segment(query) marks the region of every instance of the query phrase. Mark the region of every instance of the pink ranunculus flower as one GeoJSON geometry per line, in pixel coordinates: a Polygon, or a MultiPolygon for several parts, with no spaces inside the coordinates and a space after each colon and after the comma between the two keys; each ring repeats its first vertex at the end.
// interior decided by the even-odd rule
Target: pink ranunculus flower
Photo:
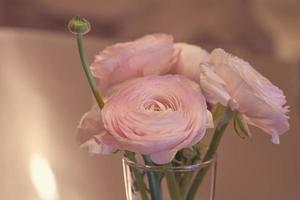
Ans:
{"type": "Polygon", "coordinates": [[[149,154],[154,162],[159,163],[166,163],[172,160],[177,151],[181,149],[196,144],[204,136],[207,127],[211,127],[212,120],[209,112],[207,108],[205,99],[201,92],[199,85],[180,75],[170,75],[160,76],[154,75],[133,79],[126,83],[124,87],[115,92],[107,102],[102,112],[102,116],[105,128],[113,137],[117,141],[117,145],[122,149],[125,149],[143,154],[149,154]]]}
{"type": "Polygon", "coordinates": [[[207,109],[205,99],[199,86],[199,64],[208,61],[208,53],[200,48],[192,45],[184,44],[173,44],[173,37],[165,34],[154,34],[145,36],[132,42],[120,43],[107,48],[98,54],[91,67],[92,72],[98,87],[105,100],[104,110],[100,111],[96,105],[87,113],[83,117],[79,125],[78,138],[82,147],[86,148],[92,153],[108,154],[119,149],[125,149],[145,154],[150,154],[152,159],[158,163],[165,163],[171,160],[177,151],[183,148],[188,147],[198,142],[204,135],[207,128],[213,126],[211,114],[207,109]],[[189,66],[195,69],[190,70],[189,66]]]}
{"type": "Polygon", "coordinates": [[[106,102],[105,106],[101,112],[95,104],[92,109],[84,115],[79,125],[78,138],[83,148],[87,148],[90,153],[108,154],[118,149],[122,149],[150,155],[152,160],[158,164],[170,162],[177,151],[185,147],[191,146],[200,141],[205,134],[207,128],[213,127],[212,117],[207,108],[205,99],[198,84],[180,75],[166,75],[162,76],[154,75],[133,79],[124,82],[116,86],[116,90],[106,102]]]}
{"type": "Polygon", "coordinates": [[[97,81],[99,89],[103,95],[107,95],[107,90],[112,86],[132,78],[141,77],[154,74],[159,75],[168,73],[170,69],[177,57],[178,52],[173,45],[173,38],[171,35],[163,34],[153,34],[151,35],[147,35],[131,42],[121,43],[116,44],[105,49],[96,56],[95,60],[90,67],[94,77],[97,81]]]}
{"type": "Polygon", "coordinates": [[[248,123],[261,129],[272,136],[272,142],[278,144],[279,142],[279,136],[289,129],[288,117],[286,115],[288,108],[286,105],[286,99],[282,91],[271,83],[268,79],[259,74],[250,64],[239,58],[231,55],[220,49],[214,49],[210,55],[210,60],[208,64],[201,64],[200,84],[205,93],[205,96],[211,104],[220,103],[225,106],[229,105],[233,109],[237,110],[241,113],[248,123]]]}

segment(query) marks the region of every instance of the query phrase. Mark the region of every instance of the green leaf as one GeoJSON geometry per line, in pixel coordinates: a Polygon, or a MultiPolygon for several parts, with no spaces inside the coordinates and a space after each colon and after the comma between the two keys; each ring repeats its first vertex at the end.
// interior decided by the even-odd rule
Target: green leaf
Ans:
{"type": "Polygon", "coordinates": [[[243,138],[243,139],[252,137],[252,135],[249,129],[248,125],[243,117],[240,113],[236,113],[234,117],[233,123],[235,132],[236,132],[239,137],[243,138]]]}

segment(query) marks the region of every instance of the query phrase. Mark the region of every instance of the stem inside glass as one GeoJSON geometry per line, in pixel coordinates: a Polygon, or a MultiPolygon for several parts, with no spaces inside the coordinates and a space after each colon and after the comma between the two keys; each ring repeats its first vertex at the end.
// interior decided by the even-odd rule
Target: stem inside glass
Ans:
{"type": "Polygon", "coordinates": [[[128,200],[138,199],[145,200],[188,200],[187,194],[196,176],[199,172],[203,171],[203,181],[195,198],[193,199],[213,200],[215,184],[216,164],[216,154],[213,158],[205,162],[199,162],[191,165],[173,166],[171,164],[161,165],[150,165],[139,163],[125,156],[123,158],[123,166],[127,199],[128,200]]]}

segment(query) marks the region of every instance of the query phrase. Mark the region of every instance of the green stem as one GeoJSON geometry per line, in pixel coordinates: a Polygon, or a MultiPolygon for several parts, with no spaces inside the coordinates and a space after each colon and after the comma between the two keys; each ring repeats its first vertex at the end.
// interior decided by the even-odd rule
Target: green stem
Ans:
{"type": "MultiPolygon", "coordinates": [[[[204,162],[208,161],[213,158],[216,152],[226,128],[231,120],[234,112],[229,108],[226,108],[226,109],[216,128],[212,139],[203,161],[204,162]]],[[[186,200],[193,200],[198,188],[200,185],[203,179],[209,168],[210,167],[205,167],[200,170],[197,174],[187,194],[186,200]]]]}
{"type": "MultiPolygon", "coordinates": [[[[142,174],[137,170],[138,169],[133,168],[132,167],[135,178],[138,190],[139,190],[142,198],[142,200],[149,200],[148,195],[147,197],[146,187],[144,183],[142,174]]],[[[130,159],[132,161],[136,163],[135,154],[135,153],[129,151],[125,151],[125,153],[126,157],[130,159]]]]}
{"type": "MultiPolygon", "coordinates": [[[[146,171],[148,178],[149,185],[151,194],[151,199],[154,200],[162,200],[162,194],[159,180],[158,179],[157,174],[154,173],[156,172],[146,171]]],[[[146,155],[142,155],[144,161],[146,165],[151,165],[153,164],[150,158],[146,155]]]]}
{"type": "Polygon", "coordinates": [[[172,164],[170,163],[165,165],[164,164],[165,174],[165,175],[167,183],[169,189],[169,193],[172,200],[183,200],[178,183],[178,182],[175,177],[173,172],[169,170],[172,168],[172,164]]]}
{"type": "Polygon", "coordinates": [[[193,173],[194,174],[191,170],[191,172],[185,172],[188,174],[184,174],[180,182],[180,186],[181,192],[183,196],[184,197],[185,197],[188,191],[189,187],[190,184],[193,177],[193,173]]]}
{"type": "Polygon", "coordinates": [[[84,53],[83,45],[83,41],[81,33],[76,35],[77,43],[77,44],[81,61],[82,65],[88,81],[90,87],[96,100],[97,104],[98,104],[100,109],[102,109],[104,106],[104,102],[100,94],[97,89],[96,84],[94,80],[90,70],[89,68],[89,64],[86,57],[84,53]]]}

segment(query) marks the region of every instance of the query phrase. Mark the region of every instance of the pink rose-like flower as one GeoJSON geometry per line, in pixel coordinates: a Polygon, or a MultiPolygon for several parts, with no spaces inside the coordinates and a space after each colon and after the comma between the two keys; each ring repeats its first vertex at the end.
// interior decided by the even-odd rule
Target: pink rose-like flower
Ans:
{"type": "MultiPolygon", "coordinates": [[[[204,135],[207,128],[212,126],[211,114],[207,109],[205,99],[201,92],[199,85],[180,75],[170,75],[160,76],[155,75],[133,79],[118,86],[118,89],[107,101],[102,111],[102,117],[105,129],[101,126],[100,117],[93,112],[87,113],[82,122],[80,127],[85,136],[88,131],[98,142],[99,146],[97,152],[107,150],[107,146],[111,146],[136,152],[150,155],[152,160],[157,163],[166,163],[172,160],[178,150],[196,144],[204,135]],[[92,134],[95,129],[95,135],[92,134]]],[[[97,150],[97,144],[94,143],[97,150]]]]}
{"type": "Polygon", "coordinates": [[[81,118],[78,131],[78,139],[82,148],[87,148],[89,152],[94,153],[108,154],[119,149],[126,149],[140,153],[149,154],[155,162],[162,163],[170,161],[179,149],[193,145],[198,142],[203,136],[207,127],[213,126],[210,112],[206,109],[206,102],[199,86],[200,63],[208,61],[208,53],[199,47],[182,43],[173,44],[173,36],[164,34],[147,35],[132,42],[120,43],[107,48],[98,54],[90,67],[99,89],[105,100],[105,106],[101,112],[96,105],[81,118]],[[185,75],[180,76],[175,74],[185,75]]]}
{"type": "Polygon", "coordinates": [[[200,68],[199,64],[208,62],[209,58],[209,54],[204,50],[197,46],[184,43],[173,43],[173,38],[171,35],[163,34],[154,34],[150,35],[147,35],[131,42],[121,43],[116,44],[105,49],[96,56],[94,61],[90,67],[94,77],[96,79],[98,87],[102,95],[107,96],[111,87],[130,79],[140,77],[151,75],[176,74],[181,74],[194,81],[199,83],[200,68]]]}
{"type": "Polygon", "coordinates": [[[103,95],[107,95],[107,90],[112,86],[122,82],[133,78],[146,76],[149,75],[159,75],[168,73],[178,53],[173,46],[173,37],[165,34],[153,34],[151,35],[147,35],[131,42],[119,43],[105,49],[96,56],[95,60],[90,67],[93,74],[98,83],[99,89],[103,95]]]}
{"type": "Polygon", "coordinates": [[[210,113],[206,107],[206,102],[199,86],[199,76],[195,75],[200,73],[199,63],[208,60],[208,53],[198,47],[181,43],[174,45],[172,36],[164,34],[155,34],[142,37],[132,42],[120,43],[107,48],[98,54],[91,67],[92,72],[98,87],[105,99],[105,108],[100,112],[96,105],[87,113],[82,118],[79,125],[78,138],[81,146],[93,153],[107,154],[119,149],[125,149],[144,154],[149,154],[156,163],[164,163],[170,161],[178,150],[192,145],[198,142],[204,135],[207,127],[213,127],[210,113]],[[189,70],[189,66],[199,67],[195,70],[189,70]],[[186,78],[175,74],[186,74],[186,78]]]}
{"type": "Polygon", "coordinates": [[[225,106],[229,105],[233,109],[237,110],[241,113],[248,123],[261,129],[272,136],[272,142],[278,144],[279,142],[279,136],[289,129],[288,117],[286,115],[289,107],[285,106],[286,102],[285,96],[281,90],[260,74],[248,63],[237,57],[232,56],[221,49],[215,49],[210,56],[210,60],[208,64],[201,64],[201,70],[200,83],[202,88],[205,92],[206,97],[210,103],[214,104],[218,102],[225,106]]]}

